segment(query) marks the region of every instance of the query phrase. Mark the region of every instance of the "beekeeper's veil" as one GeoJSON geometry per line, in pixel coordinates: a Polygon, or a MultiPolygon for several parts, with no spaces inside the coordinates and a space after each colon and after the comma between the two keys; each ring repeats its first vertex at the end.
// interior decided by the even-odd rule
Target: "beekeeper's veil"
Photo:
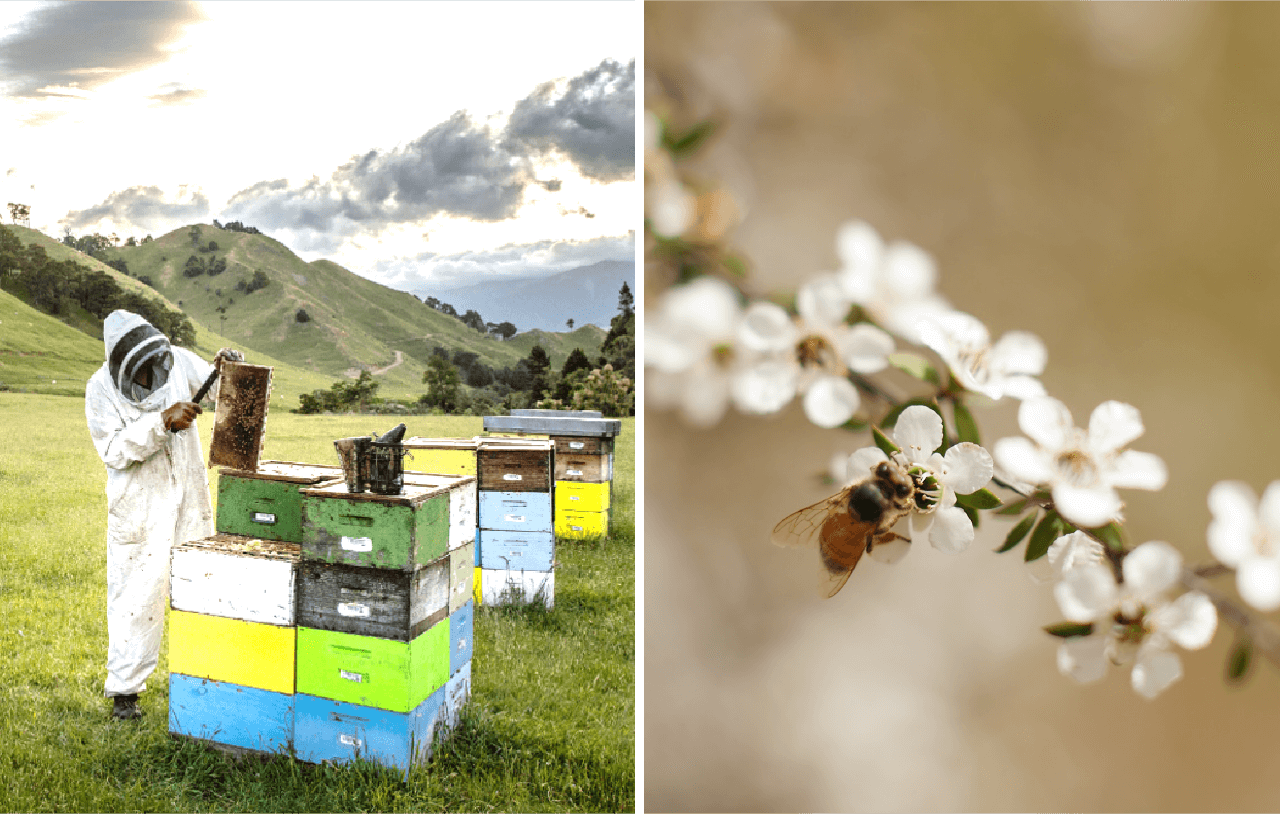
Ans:
{"type": "Polygon", "coordinates": [[[172,354],[169,340],[158,330],[140,316],[124,310],[116,310],[104,319],[104,342],[108,370],[113,384],[120,393],[135,401],[142,401],[165,384],[172,366],[172,354]],[[150,388],[134,383],[134,375],[149,366],[152,370],[152,382],[150,388]]]}

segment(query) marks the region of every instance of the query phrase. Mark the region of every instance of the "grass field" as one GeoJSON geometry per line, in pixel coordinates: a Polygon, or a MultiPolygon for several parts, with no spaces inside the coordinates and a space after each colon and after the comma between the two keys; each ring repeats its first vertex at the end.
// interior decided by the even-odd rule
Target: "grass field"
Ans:
{"type": "MultiPolygon", "coordinates": [[[[430,762],[408,776],[370,764],[315,766],[284,757],[236,761],[216,751],[167,736],[167,652],[141,701],[146,715],[139,723],[111,723],[102,690],[105,673],[105,473],[88,437],[81,398],[0,392],[0,609],[0,647],[7,656],[0,710],[0,811],[617,811],[634,809],[634,555],[634,421],[625,418],[616,458],[614,530],[604,541],[558,545],[555,609],[477,609],[471,700],[460,726],[430,762]]],[[[393,420],[379,416],[313,417],[271,412],[264,458],[336,464],[332,438],[389,429],[393,420]]],[[[407,418],[409,434],[467,438],[481,433],[481,418],[407,418]]],[[[209,421],[202,428],[207,451],[209,421]]]]}

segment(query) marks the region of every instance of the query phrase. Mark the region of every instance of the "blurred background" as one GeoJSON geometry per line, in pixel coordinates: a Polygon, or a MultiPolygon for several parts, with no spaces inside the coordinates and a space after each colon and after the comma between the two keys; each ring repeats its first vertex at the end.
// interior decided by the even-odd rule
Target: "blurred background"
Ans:
{"type": "MultiPolygon", "coordinates": [[[[1167,539],[1192,563],[1208,561],[1206,492],[1218,479],[1241,478],[1259,491],[1280,474],[1280,50],[1280,4],[647,3],[645,11],[647,105],[666,105],[682,126],[711,117],[722,125],[690,169],[732,191],[745,214],[729,240],[751,261],[747,287],[754,296],[793,290],[807,276],[837,268],[834,237],[842,221],[865,218],[887,238],[916,242],[938,259],[941,294],[1000,334],[1011,329],[1033,330],[1050,349],[1044,384],[1084,424],[1097,403],[1115,398],[1140,408],[1147,432],[1133,447],[1163,456],[1171,474],[1162,493],[1123,492],[1132,540],[1167,539]]],[[[1049,587],[1030,581],[1021,554],[994,555],[1011,523],[986,517],[968,553],[950,557],[921,542],[896,566],[864,561],[834,600],[816,599],[817,554],[771,547],[768,532],[779,519],[836,491],[818,482],[833,453],[869,445],[868,437],[815,428],[796,404],[771,419],[731,414],[712,430],[690,430],[676,414],[647,409],[645,419],[645,803],[648,810],[918,810],[1280,811],[1280,673],[1259,659],[1243,687],[1227,687],[1222,676],[1234,633],[1223,623],[1209,649],[1182,654],[1186,676],[1153,702],[1132,692],[1127,669],[1112,669],[1101,683],[1080,686],[1056,670],[1056,641],[1039,629],[1061,619],[1049,587]]],[[[977,413],[985,444],[1016,432],[1016,402],[977,413]]],[[[672,281],[662,268],[646,269],[646,304],[672,281]]],[[[1232,578],[1214,584],[1234,597],[1232,578]]]]}

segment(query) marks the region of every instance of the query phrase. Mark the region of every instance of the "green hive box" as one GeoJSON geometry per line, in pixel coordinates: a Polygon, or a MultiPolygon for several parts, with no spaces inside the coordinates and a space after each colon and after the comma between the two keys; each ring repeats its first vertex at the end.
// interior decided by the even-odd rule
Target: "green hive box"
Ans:
{"type": "Polygon", "coordinates": [[[297,692],[397,712],[410,712],[435,691],[444,686],[450,677],[450,617],[446,617],[409,642],[299,627],[297,638],[297,692]]]}
{"type": "Polygon", "coordinates": [[[435,476],[436,485],[405,484],[401,495],[386,496],[369,493],[349,494],[345,481],[302,490],[302,559],[367,567],[412,570],[442,557],[448,552],[449,534],[450,489],[466,477],[435,476]]]}
{"type": "Polygon", "coordinates": [[[216,522],[217,533],[239,535],[298,544],[302,539],[302,496],[299,489],[326,484],[341,478],[343,474],[338,467],[267,460],[254,471],[222,469],[219,476],[216,522]]]}

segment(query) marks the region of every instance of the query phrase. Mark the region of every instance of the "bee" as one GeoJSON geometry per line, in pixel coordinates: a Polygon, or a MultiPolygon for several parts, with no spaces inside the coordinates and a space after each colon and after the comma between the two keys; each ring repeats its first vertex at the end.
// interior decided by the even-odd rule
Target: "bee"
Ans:
{"type": "Polygon", "coordinates": [[[791,514],[774,527],[771,536],[773,544],[785,547],[802,547],[818,543],[822,566],[819,591],[827,599],[840,591],[865,552],[870,552],[875,545],[898,540],[910,542],[909,538],[891,530],[894,525],[914,509],[923,508],[920,499],[925,497],[919,476],[894,460],[879,462],[867,477],[826,499],[791,514]]]}

